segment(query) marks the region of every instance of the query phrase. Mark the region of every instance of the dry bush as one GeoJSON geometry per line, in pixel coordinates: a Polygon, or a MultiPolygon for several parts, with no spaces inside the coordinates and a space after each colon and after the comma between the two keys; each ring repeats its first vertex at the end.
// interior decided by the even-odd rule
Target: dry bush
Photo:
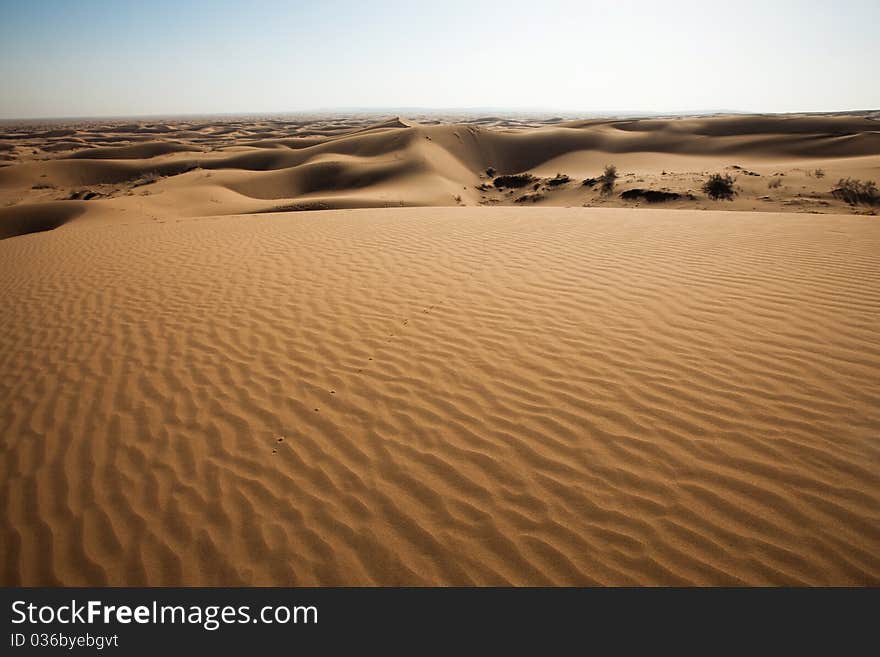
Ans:
{"type": "Polygon", "coordinates": [[[724,175],[717,173],[711,175],[707,181],[702,185],[702,191],[714,200],[724,199],[731,200],[735,194],[733,187],[735,179],[728,175],[724,175]]]}
{"type": "Polygon", "coordinates": [[[839,180],[837,187],[832,190],[831,195],[852,205],[860,203],[868,205],[876,205],[880,204],[880,191],[874,181],[863,181],[849,178],[839,180]]]}
{"type": "Polygon", "coordinates": [[[519,173],[521,174],[504,175],[496,177],[493,182],[494,186],[499,189],[506,188],[520,188],[529,184],[535,180],[534,176],[528,173],[519,173]]]}
{"type": "Polygon", "coordinates": [[[657,203],[682,199],[682,195],[678,193],[659,190],[655,190],[636,188],[621,192],[620,197],[625,200],[636,200],[643,199],[649,203],[657,203]]]}
{"type": "Polygon", "coordinates": [[[602,175],[599,179],[602,185],[602,193],[607,195],[612,193],[618,176],[616,165],[606,165],[602,175]]]}
{"type": "Polygon", "coordinates": [[[571,179],[568,175],[557,173],[555,177],[547,180],[546,184],[551,187],[559,186],[567,183],[571,181],[571,179]]]}

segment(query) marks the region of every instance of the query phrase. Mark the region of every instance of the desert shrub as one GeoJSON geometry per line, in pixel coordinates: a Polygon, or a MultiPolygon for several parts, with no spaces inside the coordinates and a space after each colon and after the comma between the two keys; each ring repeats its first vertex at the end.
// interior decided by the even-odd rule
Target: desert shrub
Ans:
{"type": "Polygon", "coordinates": [[[534,176],[528,173],[522,173],[520,174],[504,175],[496,177],[493,182],[494,186],[499,189],[506,188],[520,188],[526,186],[534,181],[534,176]]]}
{"type": "Polygon", "coordinates": [[[547,185],[553,187],[565,184],[571,181],[571,178],[565,174],[557,173],[555,177],[547,180],[547,185]]]}
{"type": "Polygon", "coordinates": [[[832,196],[853,205],[860,203],[871,205],[875,205],[880,204],[880,191],[874,181],[863,181],[849,178],[839,180],[837,187],[832,190],[832,196]]]}
{"type": "Polygon", "coordinates": [[[650,203],[656,203],[682,199],[682,195],[678,193],[665,191],[636,188],[621,192],[620,197],[625,200],[637,200],[641,198],[650,203]]]}
{"type": "Polygon", "coordinates": [[[825,171],[820,168],[816,168],[814,172],[815,177],[820,179],[824,177],[825,175],[825,171]]]}
{"type": "Polygon", "coordinates": [[[606,165],[602,175],[599,179],[602,185],[602,194],[610,194],[613,192],[614,186],[618,177],[616,166],[612,165],[606,165]]]}
{"type": "Polygon", "coordinates": [[[777,177],[775,177],[768,182],[768,188],[773,189],[779,188],[780,187],[782,182],[781,178],[777,177]]]}
{"type": "MultiPolygon", "coordinates": [[[[257,211],[257,212],[262,213],[312,211],[328,210],[332,208],[327,203],[320,201],[309,201],[303,202],[275,206],[271,208],[257,211]]],[[[384,207],[388,207],[387,203],[384,207]]]]}
{"type": "Polygon", "coordinates": [[[711,175],[707,181],[703,184],[702,189],[709,197],[715,200],[722,199],[732,199],[735,193],[733,187],[735,179],[728,175],[724,175],[716,173],[711,175]]]}

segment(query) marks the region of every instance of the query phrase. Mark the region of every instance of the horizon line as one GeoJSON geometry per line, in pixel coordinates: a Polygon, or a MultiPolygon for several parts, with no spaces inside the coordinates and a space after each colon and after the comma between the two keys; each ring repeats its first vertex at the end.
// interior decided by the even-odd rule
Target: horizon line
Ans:
{"type": "Polygon", "coordinates": [[[755,111],[726,109],[707,109],[652,111],[622,110],[583,110],[537,107],[506,108],[495,106],[436,107],[428,106],[338,106],[296,110],[212,112],[168,112],[143,114],[49,115],[22,117],[0,117],[0,123],[17,123],[29,121],[58,121],[164,119],[200,118],[276,117],[301,115],[360,114],[376,114],[401,116],[400,112],[415,112],[427,115],[487,113],[514,115],[547,116],[563,118],[623,118],[628,119],[674,117],[693,117],[723,115],[809,115],[871,113],[880,112],[880,108],[862,108],[826,110],[755,111]]]}

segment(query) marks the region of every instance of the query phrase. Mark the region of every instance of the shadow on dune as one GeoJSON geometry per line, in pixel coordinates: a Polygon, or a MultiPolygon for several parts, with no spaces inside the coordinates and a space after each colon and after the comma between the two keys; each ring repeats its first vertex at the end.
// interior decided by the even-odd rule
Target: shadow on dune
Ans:
{"type": "Polygon", "coordinates": [[[0,209],[0,239],[4,239],[39,232],[52,230],[72,220],[84,212],[83,206],[75,202],[63,202],[55,202],[25,205],[0,209]]]}
{"type": "MultiPolygon", "coordinates": [[[[671,119],[561,121],[549,118],[540,127],[509,127],[499,117],[481,117],[464,123],[415,123],[394,118],[372,124],[343,117],[315,124],[293,121],[256,125],[247,122],[189,124],[162,142],[167,125],[103,127],[93,135],[102,146],[85,149],[71,138],[87,139],[90,131],[56,131],[62,142],[47,145],[48,150],[77,147],[68,154],[0,168],[0,186],[28,190],[45,179],[60,187],[115,186],[107,194],[125,193],[144,184],[199,170],[183,180],[165,181],[158,192],[186,194],[185,184],[198,189],[199,199],[230,192],[254,202],[252,211],[274,211],[265,201],[279,201],[278,207],[381,207],[390,204],[431,206],[515,201],[509,187],[522,186],[542,178],[536,169],[564,156],[587,176],[618,155],[729,157],[771,161],[880,156],[880,122],[867,116],[716,116],[671,119]],[[524,185],[494,185],[505,197],[487,198],[487,177],[512,181],[520,175],[524,185]],[[109,139],[126,138],[135,143],[120,146],[106,145],[109,139]]],[[[636,197],[655,203],[675,199],[649,192],[630,192],[636,197]]],[[[571,203],[564,193],[548,197],[549,202],[571,203]]],[[[547,188],[562,188],[562,178],[545,181],[547,188]]],[[[246,200],[236,211],[249,210],[246,200]]]]}
{"type": "Polygon", "coordinates": [[[187,145],[171,141],[166,142],[152,141],[132,145],[113,147],[89,148],[78,151],[68,156],[69,159],[146,159],[173,153],[198,151],[198,149],[187,145]]]}

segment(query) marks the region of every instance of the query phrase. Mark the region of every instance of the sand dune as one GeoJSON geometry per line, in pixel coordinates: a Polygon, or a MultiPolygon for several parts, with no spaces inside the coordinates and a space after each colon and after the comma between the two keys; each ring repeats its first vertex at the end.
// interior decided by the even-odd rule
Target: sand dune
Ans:
{"type": "Polygon", "coordinates": [[[6,125],[0,132],[0,418],[1,584],[255,584],[880,584],[880,225],[871,202],[850,203],[831,193],[840,178],[880,179],[880,125],[875,114],[566,121],[558,117],[298,117],[6,125]],[[734,200],[709,200],[701,185],[714,171],[736,177],[734,200]],[[621,174],[611,195],[582,180],[598,176],[608,163],[621,174]],[[513,189],[495,177],[525,172],[534,178],[513,189]]]}
{"type": "Polygon", "coordinates": [[[24,205],[20,207],[0,208],[0,239],[55,229],[81,214],[85,209],[82,205],[68,201],[24,205]]]}
{"type": "MultiPolygon", "coordinates": [[[[871,216],[530,207],[381,209],[164,219],[125,203],[125,197],[74,203],[94,210],[54,230],[0,241],[0,290],[5,306],[0,332],[2,584],[880,584],[880,269],[880,222],[871,216]]],[[[192,171],[161,183],[169,196],[184,193],[172,186],[192,171]]]]}
{"type": "Polygon", "coordinates": [[[200,151],[195,147],[173,142],[144,142],[129,146],[94,148],[89,148],[74,152],[68,156],[74,159],[146,159],[170,153],[200,151]]]}
{"type": "Polygon", "coordinates": [[[832,193],[840,178],[876,180],[880,177],[880,123],[874,114],[731,116],[572,121],[502,117],[458,117],[455,122],[365,116],[202,120],[131,123],[77,123],[39,126],[9,125],[0,133],[0,207],[16,207],[70,200],[88,204],[83,215],[122,209],[156,218],[357,207],[511,205],[524,202],[545,206],[653,206],[658,198],[671,208],[844,213],[872,213],[880,203],[850,206],[832,193]],[[736,179],[734,199],[719,201],[708,198],[701,187],[711,173],[729,174],[736,179]],[[599,175],[607,163],[616,165],[621,175],[612,194],[581,182],[599,175]],[[494,175],[529,173],[537,177],[526,189],[498,189],[492,184],[494,175]],[[570,178],[562,185],[549,184],[558,172],[570,178]],[[632,190],[658,192],[646,196],[632,190]]]}

